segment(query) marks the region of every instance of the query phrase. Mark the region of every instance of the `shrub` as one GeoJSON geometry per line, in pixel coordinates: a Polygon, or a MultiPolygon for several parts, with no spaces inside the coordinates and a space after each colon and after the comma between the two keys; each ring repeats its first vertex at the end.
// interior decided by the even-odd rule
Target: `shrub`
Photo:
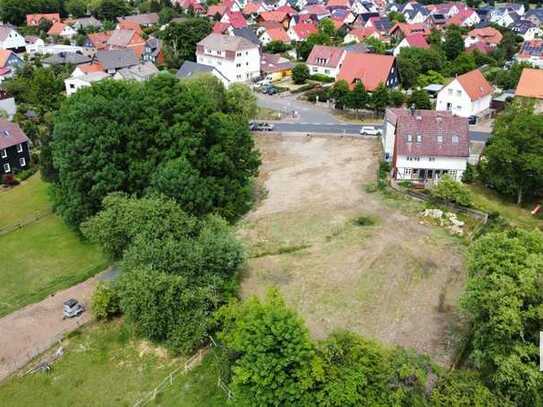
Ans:
{"type": "Polygon", "coordinates": [[[119,297],[117,292],[113,286],[109,283],[103,283],[99,283],[92,297],[92,311],[97,320],[104,319],[108,319],[120,313],[119,297]]]}
{"type": "Polygon", "coordinates": [[[21,171],[16,174],[16,177],[19,182],[21,182],[27,179],[35,173],[37,173],[36,172],[38,168],[35,166],[34,166],[22,171],[21,171]]]}
{"type": "Polygon", "coordinates": [[[476,176],[476,170],[474,166],[470,164],[468,164],[465,171],[464,171],[462,179],[462,182],[469,184],[473,182],[475,180],[476,176]]]}
{"type": "Polygon", "coordinates": [[[314,74],[310,76],[310,79],[313,80],[321,82],[329,83],[334,82],[334,78],[327,76],[323,74],[314,74]]]}
{"type": "Polygon", "coordinates": [[[304,84],[311,74],[307,65],[302,63],[297,63],[292,70],[292,78],[295,84],[304,84]]]}
{"type": "Polygon", "coordinates": [[[442,200],[458,204],[464,206],[471,206],[472,202],[472,197],[470,193],[464,185],[447,175],[443,175],[437,184],[430,189],[430,193],[433,198],[438,200],[442,200]]]}
{"type": "Polygon", "coordinates": [[[356,217],[353,222],[356,226],[372,226],[376,224],[376,220],[373,216],[365,215],[359,215],[361,216],[356,217]]]}
{"type": "Polygon", "coordinates": [[[2,184],[9,186],[14,186],[19,184],[19,182],[15,177],[13,174],[4,174],[2,177],[2,184]]]}
{"type": "Polygon", "coordinates": [[[384,161],[380,161],[379,166],[378,172],[378,176],[379,180],[383,180],[387,177],[391,170],[391,166],[390,162],[384,161]]]}

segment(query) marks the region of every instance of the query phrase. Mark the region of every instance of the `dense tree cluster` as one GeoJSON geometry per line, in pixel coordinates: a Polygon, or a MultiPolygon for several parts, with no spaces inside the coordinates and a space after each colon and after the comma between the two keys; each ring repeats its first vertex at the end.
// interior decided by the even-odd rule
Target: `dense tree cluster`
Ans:
{"type": "Polygon", "coordinates": [[[535,196],[543,190],[543,116],[534,113],[533,104],[523,101],[516,101],[507,108],[504,113],[496,118],[492,136],[487,143],[484,153],[484,157],[479,166],[479,173],[481,178],[485,183],[504,195],[516,198],[518,204],[522,203],[526,197],[530,198],[535,196]]]}
{"type": "MultiPolygon", "coordinates": [[[[205,342],[214,311],[236,292],[234,278],[244,260],[242,247],[233,237],[226,222],[217,216],[196,218],[187,214],[172,200],[156,196],[137,199],[118,193],[107,196],[104,200],[104,209],[82,225],[82,230],[85,236],[99,245],[114,260],[121,260],[122,275],[115,285],[115,294],[119,299],[120,309],[140,334],[152,340],[162,342],[176,352],[190,352],[205,342]]],[[[99,291],[101,303],[107,303],[99,291]]]]}
{"type": "Polygon", "coordinates": [[[231,220],[248,210],[252,200],[252,179],[257,173],[260,160],[247,126],[248,115],[254,112],[254,99],[238,100],[238,95],[243,95],[236,86],[226,92],[220,81],[209,76],[180,82],[171,75],[164,74],[144,83],[117,81],[102,81],[73,95],[62,106],[55,120],[52,147],[53,163],[59,177],[55,185],[56,208],[69,225],[76,227],[84,220],[100,211],[103,198],[109,193],[119,191],[141,196],[151,192],[163,193],[174,198],[189,214],[200,215],[215,212],[231,220]]]}
{"type": "Polygon", "coordinates": [[[62,2],[59,0],[0,0],[0,19],[4,22],[8,22],[15,25],[21,25],[26,23],[26,15],[34,13],[57,13],[62,11],[62,2]]]}
{"type": "Polygon", "coordinates": [[[516,229],[506,232],[490,233],[482,237],[470,247],[468,258],[469,277],[466,290],[462,300],[462,306],[470,318],[472,330],[469,352],[469,361],[487,380],[492,389],[510,399],[517,406],[535,406],[543,404],[543,377],[539,371],[539,333],[543,327],[543,234],[539,231],[528,231],[516,229]]]}
{"type": "Polygon", "coordinates": [[[326,340],[317,343],[311,340],[303,323],[295,313],[287,308],[277,292],[271,290],[264,302],[253,298],[241,303],[233,303],[220,310],[218,315],[222,328],[219,338],[229,354],[228,361],[231,373],[231,389],[234,395],[231,405],[242,406],[326,406],[330,407],[381,406],[491,406],[508,405],[488,390],[477,376],[460,373],[447,373],[431,363],[429,359],[398,348],[388,348],[350,333],[336,333],[326,340]]]}
{"type": "Polygon", "coordinates": [[[165,30],[160,33],[160,37],[164,42],[164,47],[168,65],[176,69],[186,60],[191,61],[195,61],[196,44],[212,32],[212,23],[206,18],[193,17],[178,23],[169,24],[165,30]]]}

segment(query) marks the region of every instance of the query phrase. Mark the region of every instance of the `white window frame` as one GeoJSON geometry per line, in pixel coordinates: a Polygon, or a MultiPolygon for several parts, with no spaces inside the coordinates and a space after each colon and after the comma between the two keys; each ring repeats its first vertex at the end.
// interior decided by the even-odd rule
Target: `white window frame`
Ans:
{"type": "Polygon", "coordinates": [[[7,149],[2,149],[1,152],[1,158],[7,158],[7,149]]]}
{"type": "Polygon", "coordinates": [[[17,145],[17,153],[21,153],[23,152],[23,148],[22,143],[21,143],[17,145]]]}
{"type": "Polygon", "coordinates": [[[24,157],[20,157],[19,160],[19,164],[21,167],[25,167],[26,165],[26,161],[24,157]]]}
{"type": "Polygon", "coordinates": [[[4,173],[10,173],[11,171],[10,164],[8,163],[4,163],[6,164],[3,164],[4,173]]]}

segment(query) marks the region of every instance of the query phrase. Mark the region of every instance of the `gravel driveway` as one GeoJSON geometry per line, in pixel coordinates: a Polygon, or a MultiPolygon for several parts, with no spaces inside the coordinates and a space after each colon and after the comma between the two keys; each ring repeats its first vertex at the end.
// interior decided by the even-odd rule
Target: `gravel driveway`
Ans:
{"type": "Polygon", "coordinates": [[[98,281],[110,279],[112,272],[108,271],[67,289],[54,294],[39,303],[29,305],[0,319],[0,382],[24,366],[35,357],[51,347],[65,335],[91,320],[92,316],[88,309],[79,317],[63,320],[63,302],[70,298],[74,298],[89,307],[92,294],[98,281]]]}

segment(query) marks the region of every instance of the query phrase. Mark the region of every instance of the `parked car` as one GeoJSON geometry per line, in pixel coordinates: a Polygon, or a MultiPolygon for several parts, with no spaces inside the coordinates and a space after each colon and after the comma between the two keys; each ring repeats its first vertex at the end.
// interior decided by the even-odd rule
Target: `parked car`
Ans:
{"type": "Polygon", "coordinates": [[[85,311],[85,307],[76,300],[72,298],[64,302],[63,313],[64,314],[63,318],[72,318],[80,315],[85,311]]]}
{"type": "Polygon", "coordinates": [[[251,131],[273,131],[275,125],[267,123],[263,122],[251,122],[249,127],[251,131]]]}
{"type": "Polygon", "coordinates": [[[270,84],[271,85],[265,85],[261,87],[261,91],[263,94],[272,95],[276,94],[277,92],[277,88],[270,84]]]}
{"type": "Polygon", "coordinates": [[[369,135],[376,136],[381,134],[381,130],[374,126],[362,126],[362,127],[360,130],[360,134],[363,135],[369,135]]]}
{"type": "Polygon", "coordinates": [[[476,125],[477,123],[477,117],[473,115],[468,117],[468,121],[469,125],[476,125]]]}

